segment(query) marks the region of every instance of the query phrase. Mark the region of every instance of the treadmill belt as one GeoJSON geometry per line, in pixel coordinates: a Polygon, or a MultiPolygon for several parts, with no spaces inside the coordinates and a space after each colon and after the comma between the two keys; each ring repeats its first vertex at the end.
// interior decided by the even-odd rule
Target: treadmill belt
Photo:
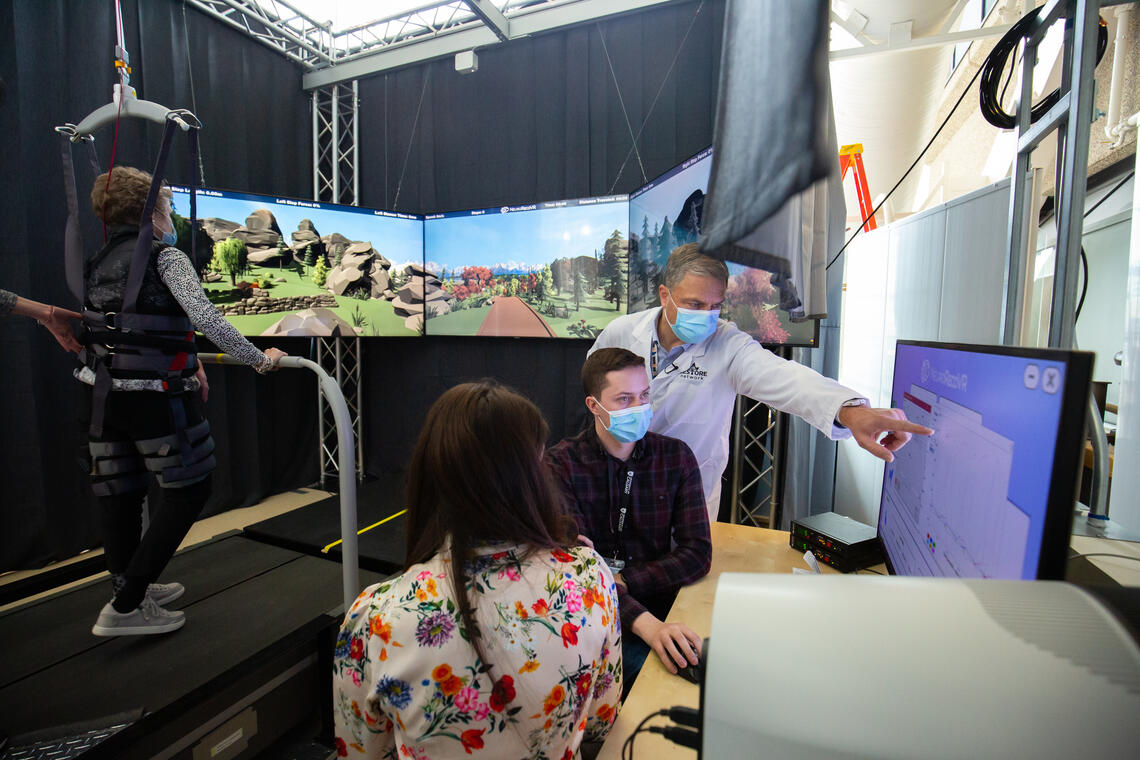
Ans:
{"type": "MultiPolygon", "coordinates": [[[[399,514],[403,509],[401,493],[394,493],[390,483],[375,482],[365,484],[358,490],[357,530],[365,529],[358,536],[359,563],[361,568],[386,575],[400,572],[404,568],[406,516],[399,514]]],[[[249,538],[291,550],[339,561],[341,557],[340,504],[339,494],[246,527],[243,532],[249,538]]]]}

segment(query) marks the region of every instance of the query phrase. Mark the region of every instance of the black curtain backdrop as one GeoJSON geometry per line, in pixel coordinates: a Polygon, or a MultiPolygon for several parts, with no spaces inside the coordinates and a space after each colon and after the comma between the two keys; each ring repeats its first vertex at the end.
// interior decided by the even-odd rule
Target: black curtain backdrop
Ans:
{"type": "MultiPolygon", "coordinates": [[[[62,242],[66,211],[56,124],[77,121],[111,99],[115,40],[114,5],[111,1],[20,0],[0,5],[0,74],[8,90],[0,111],[0,132],[6,141],[0,155],[4,202],[0,207],[4,236],[0,251],[0,286],[36,300],[75,308],[65,284],[62,242]]],[[[282,56],[175,0],[122,0],[124,31],[138,97],[172,107],[194,108],[204,124],[201,142],[206,181],[214,186],[260,189],[304,197],[311,195],[311,121],[308,98],[300,89],[301,70],[282,56]]],[[[78,423],[82,388],[70,375],[75,362],[32,320],[13,316],[0,324],[0,417],[3,421],[3,452],[0,463],[0,571],[39,566],[99,545],[97,515],[82,465],[85,432],[78,423]]],[[[315,380],[294,371],[263,379],[247,368],[209,368],[212,389],[208,412],[219,451],[214,494],[204,514],[255,503],[269,494],[312,482],[317,472],[315,380]]],[[[134,119],[121,122],[115,161],[152,170],[162,127],[134,119]]],[[[86,202],[93,177],[82,148],[76,151],[77,182],[86,243],[91,252],[101,244],[102,232],[86,202]]],[[[189,178],[184,136],[178,136],[167,167],[170,181],[186,182],[189,178]]],[[[102,167],[109,165],[114,128],[96,133],[102,167]]],[[[280,345],[292,353],[308,353],[308,340],[280,345]]]]}
{"type": "MultiPolygon", "coordinates": [[[[413,212],[432,212],[631,192],[712,143],[724,7],[720,0],[673,4],[478,50],[479,71],[465,76],[455,72],[452,57],[359,80],[360,205],[413,212]],[[636,134],[641,161],[630,151],[636,134]]],[[[443,390],[457,383],[491,376],[523,392],[538,404],[550,423],[552,443],[578,431],[586,421],[579,375],[590,341],[429,337],[422,340],[375,339],[364,342],[365,420],[363,439],[367,472],[389,480],[395,489],[428,408],[443,390]]]]}
{"type": "MultiPolygon", "coordinates": [[[[673,4],[480,49],[478,72],[462,77],[449,58],[363,79],[359,83],[360,206],[428,212],[630,192],[712,143],[724,7],[722,0],[673,4]],[[640,159],[630,149],[637,134],[640,159]]],[[[111,98],[112,3],[19,0],[0,17],[0,74],[8,83],[8,97],[0,112],[11,149],[1,152],[10,203],[0,209],[8,238],[0,249],[0,286],[45,302],[69,305],[60,250],[65,215],[54,124],[77,120],[111,98]]],[[[188,29],[207,183],[213,187],[311,198],[311,116],[298,69],[283,57],[194,10],[174,0],[124,0],[124,23],[140,98],[193,109],[183,29],[188,29]]],[[[75,456],[85,438],[76,423],[79,387],[69,376],[72,364],[41,327],[26,319],[10,318],[0,331],[0,412],[5,420],[3,508],[0,512],[0,570],[37,566],[98,544],[96,516],[75,456]]],[[[586,420],[578,375],[590,341],[431,337],[364,340],[362,354],[365,470],[396,489],[427,410],[442,391],[458,383],[491,376],[532,398],[550,421],[552,443],[577,431],[586,420]]],[[[262,379],[244,368],[213,368],[209,410],[221,461],[208,513],[254,503],[266,495],[316,480],[316,383],[297,371],[262,379]]],[[[152,165],[160,129],[135,125],[120,130],[118,162],[152,165]]],[[[186,156],[179,144],[167,172],[173,181],[186,181],[186,156]]],[[[278,341],[291,354],[309,354],[308,340],[278,341]]],[[[105,166],[112,136],[99,140],[105,166]]],[[[81,195],[90,176],[79,161],[81,195]]],[[[97,242],[101,233],[91,225],[86,239],[97,242]]]]}

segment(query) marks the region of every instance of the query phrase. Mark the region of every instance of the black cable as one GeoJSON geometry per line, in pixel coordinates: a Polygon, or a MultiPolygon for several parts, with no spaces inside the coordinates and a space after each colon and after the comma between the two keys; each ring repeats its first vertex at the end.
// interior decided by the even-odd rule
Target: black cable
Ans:
{"type": "Polygon", "coordinates": [[[633,745],[636,735],[643,730],[643,728],[648,721],[656,717],[664,716],[668,714],[668,710],[661,709],[645,717],[628,737],[623,744],[621,752],[621,759],[625,760],[627,756],[627,747],[629,760],[633,760],[633,745]]]}
{"type": "Polygon", "coordinates": [[[1075,311],[1074,323],[1078,322],[1087,293],[1088,277],[1089,277],[1088,260],[1083,245],[1080,250],[1082,269],[1083,274],[1082,279],[1081,291],[1075,311]]]}
{"type": "MultiPolygon", "coordinates": [[[[1081,292],[1076,309],[1074,323],[1079,319],[1086,296],[1089,276],[1089,268],[1087,256],[1082,245],[1080,251],[1083,275],[1081,292]]],[[[1087,218],[1092,213],[1130,179],[1134,176],[1134,171],[1129,173],[1089,209],[1084,213],[1083,218],[1087,218]]]]}
{"type": "Polygon", "coordinates": [[[875,207],[867,217],[860,222],[855,231],[826,266],[825,271],[830,269],[871,218],[872,218],[918,164],[945,127],[982,71],[980,68],[973,76],[943,121],[922,150],[891,189],[875,207]]]}
{"type": "MultiPolygon", "coordinates": [[[[1031,11],[1017,21],[995,45],[982,66],[983,75],[979,89],[979,104],[983,117],[993,126],[1007,130],[1017,128],[1017,115],[1006,113],[996,89],[1010,55],[1038,17],[1041,7],[1031,11]]],[[[1059,87],[1030,108],[1030,123],[1039,121],[1061,98],[1059,87]]],[[[1107,26],[1104,18],[1099,18],[1096,51],[1096,64],[1102,59],[1107,47],[1107,26]]],[[[1031,93],[1021,93],[1022,98],[1031,97],[1031,93]]]]}
{"type": "Polygon", "coordinates": [[[868,568],[862,568],[859,572],[863,572],[875,574],[880,575],[886,575],[879,571],[868,568]]]}
{"type": "Polygon", "coordinates": [[[1130,179],[1134,176],[1134,170],[1131,171],[1094,205],[1083,214],[1084,218],[1086,218],[1092,213],[1130,179]]]}
{"type": "Polygon", "coordinates": [[[1005,97],[1008,87],[1011,82],[1013,74],[1016,68],[1016,62],[1011,62],[1007,75],[998,99],[998,104],[1004,106],[1005,97]]]}

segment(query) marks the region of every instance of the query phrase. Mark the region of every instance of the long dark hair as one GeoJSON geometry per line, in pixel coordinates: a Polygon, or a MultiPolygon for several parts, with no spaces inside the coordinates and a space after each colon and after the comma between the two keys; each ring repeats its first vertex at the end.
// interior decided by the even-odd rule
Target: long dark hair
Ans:
{"type": "Polygon", "coordinates": [[[467,590],[467,565],[473,558],[473,547],[480,542],[524,544],[531,550],[569,546],[574,536],[573,523],[565,513],[542,459],[542,452],[550,429],[535,404],[513,391],[489,380],[455,386],[440,396],[429,411],[410,463],[406,496],[407,516],[406,569],[436,556],[450,535],[451,578],[463,625],[481,660],[487,664],[467,590]]]}

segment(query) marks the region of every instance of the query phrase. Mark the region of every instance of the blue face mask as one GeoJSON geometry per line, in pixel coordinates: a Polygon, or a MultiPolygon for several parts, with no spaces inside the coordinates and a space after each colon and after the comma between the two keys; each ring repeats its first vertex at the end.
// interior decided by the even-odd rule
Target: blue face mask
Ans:
{"type": "MultiPolygon", "coordinates": [[[[700,343],[714,333],[717,328],[720,309],[708,310],[682,309],[674,303],[678,313],[674,322],[668,324],[678,339],[685,343],[700,343]]],[[[673,298],[669,293],[670,301],[673,298]]]]}
{"type": "Polygon", "coordinates": [[[598,402],[599,406],[610,415],[610,423],[605,429],[618,441],[624,443],[632,443],[642,439],[648,430],[652,417],[652,410],[650,404],[645,404],[620,410],[612,411],[607,409],[598,402]]]}
{"type": "Polygon", "coordinates": [[[172,231],[161,235],[160,239],[163,244],[167,246],[174,246],[177,242],[178,237],[176,232],[172,231]]]}

